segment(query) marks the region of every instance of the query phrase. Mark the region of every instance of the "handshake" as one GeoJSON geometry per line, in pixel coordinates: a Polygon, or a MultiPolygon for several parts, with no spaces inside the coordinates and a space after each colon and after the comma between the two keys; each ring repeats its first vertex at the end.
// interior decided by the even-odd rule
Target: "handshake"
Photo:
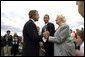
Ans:
{"type": "Polygon", "coordinates": [[[45,31],[44,33],[43,31],[43,36],[45,39],[49,38],[49,34],[51,34],[47,31],[45,31]]]}
{"type": "Polygon", "coordinates": [[[43,39],[43,42],[39,42],[41,48],[44,48],[44,43],[46,42],[49,37],[49,33],[50,32],[47,31],[43,32],[42,36],[43,35],[42,41],[43,39]]]}

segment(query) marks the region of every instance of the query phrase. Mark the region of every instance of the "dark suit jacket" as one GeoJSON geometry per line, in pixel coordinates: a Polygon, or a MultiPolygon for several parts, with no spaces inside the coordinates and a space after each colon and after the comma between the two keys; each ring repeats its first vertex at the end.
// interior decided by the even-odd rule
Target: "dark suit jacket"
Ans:
{"type": "Polygon", "coordinates": [[[38,32],[36,26],[32,20],[29,20],[25,25],[23,29],[23,41],[24,39],[23,48],[23,53],[22,51],[23,55],[24,56],[39,56],[39,42],[41,37],[38,35],[38,32]]]}
{"type": "MultiPolygon", "coordinates": [[[[46,56],[53,56],[54,54],[54,43],[46,41],[44,44],[44,47],[46,51],[46,56]]],[[[46,30],[50,32],[50,36],[53,36],[55,32],[55,28],[53,23],[48,23],[46,29],[46,30]]],[[[44,31],[42,27],[42,29],[42,34],[44,31]]]]}
{"type": "Polygon", "coordinates": [[[7,36],[7,34],[6,34],[2,37],[4,37],[4,44],[10,46],[12,46],[12,35],[7,36]],[[8,38],[8,40],[5,39],[8,38]]]}

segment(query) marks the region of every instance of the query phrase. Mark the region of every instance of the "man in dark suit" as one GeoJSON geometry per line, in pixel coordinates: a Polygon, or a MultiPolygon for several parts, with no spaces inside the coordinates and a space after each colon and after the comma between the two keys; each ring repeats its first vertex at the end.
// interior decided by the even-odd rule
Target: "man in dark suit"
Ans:
{"type": "Polygon", "coordinates": [[[23,52],[22,50],[23,56],[39,56],[39,42],[41,37],[38,35],[38,31],[36,26],[34,22],[37,21],[38,21],[39,17],[38,11],[36,10],[32,10],[29,12],[29,16],[30,20],[26,22],[26,23],[23,29],[23,52]]]}
{"type": "MultiPolygon", "coordinates": [[[[55,32],[55,29],[54,24],[49,22],[49,15],[47,13],[44,17],[45,26],[42,28],[42,33],[46,31],[49,31],[50,32],[50,36],[53,36],[55,32]]],[[[51,42],[46,41],[45,43],[44,41],[44,47],[46,52],[45,56],[53,56],[54,54],[54,44],[51,42]]]]}

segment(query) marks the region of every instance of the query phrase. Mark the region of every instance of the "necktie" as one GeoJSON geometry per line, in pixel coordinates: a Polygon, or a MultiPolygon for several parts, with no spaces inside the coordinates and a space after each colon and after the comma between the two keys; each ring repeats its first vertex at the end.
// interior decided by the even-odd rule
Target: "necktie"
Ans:
{"type": "Polygon", "coordinates": [[[45,31],[46,31],[47,25],[45,25],[43,29],[45,31]]]}

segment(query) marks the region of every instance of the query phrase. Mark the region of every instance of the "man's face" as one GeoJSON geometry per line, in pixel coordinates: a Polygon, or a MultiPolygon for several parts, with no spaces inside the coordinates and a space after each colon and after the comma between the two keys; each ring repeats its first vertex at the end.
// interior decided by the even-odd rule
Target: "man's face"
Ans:
{"type": "Polygon", "coordinates": [[[38,21],[39,17],[39,15],[37,11],[36,13],[33,17],[34,20],[37,21],[38,21]]]}
{"type": "Polygon", "coordinates": [[[47,23],[48,23],[49,19],[49,17],[48,16],[44,16],[44,22],[47,23]]]}
{"type": "Polygon", "coordinates": [[[78,9],[78,10],[82,17],[84,17],[84,1],[77,1],[78,9]]]}
{"type": "Polygon", "coordinates": [[[7,32],[8,35],[10,35],[10,32],[7,32]]]}
{"type": "Polygon", "coordinates": [[[79,46],[80,44],[81,46],[82,40],[78,34],[77,37],[76,42],[79,46]]]}

